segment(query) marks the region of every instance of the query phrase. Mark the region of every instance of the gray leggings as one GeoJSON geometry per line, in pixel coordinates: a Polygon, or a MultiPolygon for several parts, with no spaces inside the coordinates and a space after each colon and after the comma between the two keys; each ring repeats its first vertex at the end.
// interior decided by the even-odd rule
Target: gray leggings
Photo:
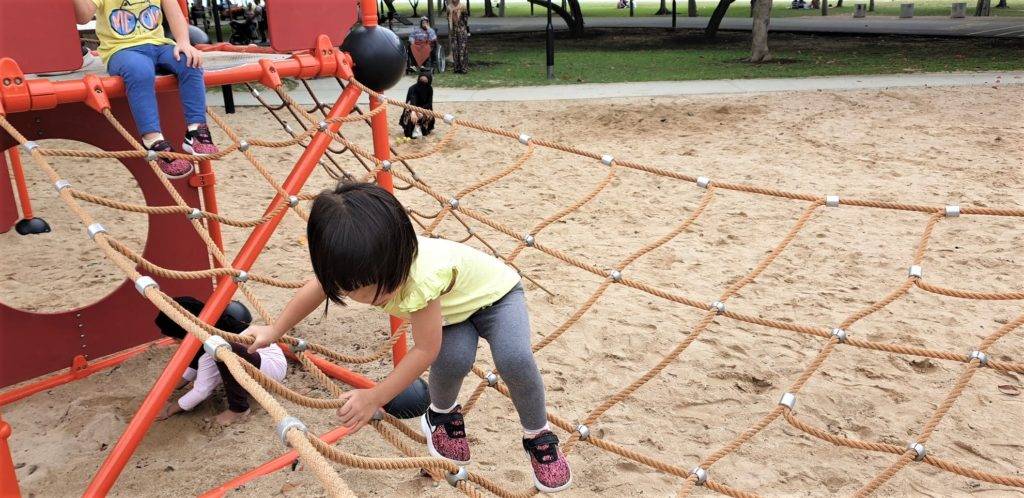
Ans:
{"type": "Polygon", "coordinates": [[[489,344],[496,368],[509,389],[513,403],[519,415],[522,426],[527,430],[538,430],[546,425],[545,395],[543,382],[531,348],[531,335],[528,313],[522,284],[517,284],[513,289],[492,305],[478,310],[465,321],[444,327],[440,353],[429,369],[429,390],[433,405],[443,410],[455,404],[464,378],[470,371],[475,360],[479,338],[483,337],[489,344]]]}

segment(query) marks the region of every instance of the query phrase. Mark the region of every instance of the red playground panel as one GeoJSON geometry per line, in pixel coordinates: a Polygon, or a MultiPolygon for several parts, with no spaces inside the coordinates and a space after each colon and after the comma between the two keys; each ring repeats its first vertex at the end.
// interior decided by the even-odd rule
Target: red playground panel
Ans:
{"type": "Polygon", "coordinates": [[[16,60],[25,74],[76,70],[82,67],[83,61],[72,0],[0,0],[0,58],[7,57],[16,60]]]}
{"type": "MultiPolygon", "coordinates": [[[[153,321],[156,312],[136,291],[132,282],[126,282],[99,301],[83,308],[57,313],[34,313],[12,308],[0,302],[0,323],[6,324],[0,329],[0,388],[70,367],[76,356],[82,355],[91,360],[156,339],[159,335],[153,321]],[[33,347],[27,347],[27,337],[31,337],[33,347]]],[[[48,110],[12,114],[7,117],[20,131],[37,140],[56,138],[76,140],[107,150],[125,150],[131,148],[102,115],[82,103],[64,105],[48,110]]],[[[203,242],[184,216],[150,215],[144,256],[165,267],[198,270],[209,268],[209,259],[203,242]]],[[[148,205],[168,205],[174,202],[143,159],[123,160],[128,172],[137,180],[148,205]]],[[[163,92],[158,95],[162,122],[169,138],[180,143],[184,124],[177,92],[163,92]]],[[[171,295],[189,295],[204,299],[212,290],[208,280],[158,280],[160,287],[171,295]]],[[[118,119],[133,129],[134,125],[125,99],[112,100],[112,109],[118,119]]],[[[91,243],[80,227],[73,226],[55,230],[44,236],[81,238],[83,244],[91,243]]],[[[198,191],[183,180],[175,183],[189,205],[200,207],[198,191]]],[[[9,189],[0,188],[0,205],[12,205],[15,199],[9,189]]],[[[13,139],[0,130],[0,151],[15,146],[13,139]]]]}
{"type": "Polygon", "coordinates": [[[340,0],[328,2],[321,0],[268,0],[266,5],[269,34],[272,48],[277,52],[291,52],[301,50],[307,50],[316,45],[318,35],[327,35],[331,41],[331,45],[337,47],[341,45],[350,29],[357,21],[357,0],[340,0]]]}

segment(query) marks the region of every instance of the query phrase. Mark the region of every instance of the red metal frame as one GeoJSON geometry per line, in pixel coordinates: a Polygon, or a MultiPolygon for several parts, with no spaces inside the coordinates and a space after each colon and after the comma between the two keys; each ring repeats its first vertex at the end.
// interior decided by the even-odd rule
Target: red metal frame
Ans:
{"type": "MultiPolygon", "coordinates": [[[[0,85],[0,114],[12,116],[12,121],[19,117],[16,113],[32,112],[32,117],[60,106],[63,114],[70,108],[92,107],[96,111],[111,98],[123,97],[124,83],[116,77],[86,77],[81,80],[51,81],[44,79],[26,79],[12,59],[0,59],[0,77],[10,76],[11,84],[0,85]]],[[[95,475],[83,496],[103,496],[107,494],[145,435],[200,343],[190,335],[183,341],[146,397],[130,423],[95,475]]],[[[277,81],[283,77],[311,78],[325,76],[351,77],[351,58],[334,48],[326,36],[321,35],[313,52],[294,53],[290,59],[249,65],[206,74],[205,82],[209,86],[255,81],[277,81]]],[[[145,350],[150,344],[124,350],[90,364],[80,355],[69,372],[38,381],[0,395],[0,406],[120,363],[145,350]]],[[[298,193],[332,141],[327,133],[315,134],[282,186],[290,196],[298,193]]],[[[284,211],[253,230],[233,262],[232,268],[249,270],[285,214],[284,211]]],[[[238,285],[230,278],[223,277],[218,282],[198,318],[211,324],[228,304],[238,285]]],[[[0,493],[17,495],[17,482],[6,441],[11,429],[0,419],[0,493]]],[[[372,388],[374,381],[314,355],[309,355],[312,361],[330,375],[358,388],[372,388]]],[[[211,164],[203,161],[194,187],[202,188],[204,206],[207,211],[218,212],[211,164]]],[[[389,157],[386,115],[382,112],[372,119],[375,155],[382,160],[389,157]]],[[[350,84],[338,98],[327,118],[345,117],[354,108],[361,91],[350,84]]],[[[238,478],[225,486],[255,478],[293,460],[294,454],[286,454],[238,478]]],[[[372,0],[360,0],[364,26],[377,26],[376,3],[372,0]]],[[[160,95],[175,91],[176,83],[172,77],[159,77],[155,85],[160,95]]],[[[404,332],[392,349],[396,365],[404,356],[408,346],[404,332]]],[[[324,439],[332,442],[344,436],[348,431],[340,427],[324,435],[324,439]]],[[[211,222],[209,226],[213,240],[222,247],[219,224],[211,222]]],[[[377,177],[381,185],[391,190],[391,174],[383,173],[377,177]]],[[[391,316],[392,333],[396,333],[402,321],[391,316]]],[[[282,199],[278,194],[267,209],[268,214],[282,199]]],[[[340,129],[342,123],[332,123],[328,128],[335,133],[340,129]]],[[[383,104],[374,99],[370,104],[375,108],[383,104]]],[[[97,127],[79,126],[93,133],[97,127]]],[[[187,12],[185,0],[181,0],[183,12],[187,12]]],[[[119,291],[131,285],[127,282],[119,291]]]]}
{"type": "Polygon", "coordinates": [[[21,161],[20,154],[16,148],[12,148],[7,151],[10,161],[9,161],[14,177],[23,219],[32,219],[34,216],[24,174],[23,166],[21,161]]]}
{"type": "Polygon", "coordinates": [[[95,373],[118,365],[156,346],[166,346],[174,343],[172,338],[165,338],[136,346],[82,365],[70,367],[67,372],[52,375],[31,383],[0,393],[0,407],[14,402],[40,392],[77,380],[85,378],[95,373]]]}
{"type": "Polygon", "coordinates": [[[12,432],[11,426],[0,417],[0,497],[7,498],[20,498],[20,492],[12,458],[7,440],[11,436],[12,432]]]}

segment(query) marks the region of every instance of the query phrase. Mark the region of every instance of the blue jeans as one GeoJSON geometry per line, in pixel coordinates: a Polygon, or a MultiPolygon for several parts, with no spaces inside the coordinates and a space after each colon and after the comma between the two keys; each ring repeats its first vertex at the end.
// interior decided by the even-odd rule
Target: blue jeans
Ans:
{"type": "Polygon", "coordinates": [[[154,85],[157,72],[177,75],[179,88],[186,124],[205,124],[205,87],[202,69],[188,67],[185,55],[180,55],[180,60],[175,60],[173,53],[174,46],[145,44],[120,50],[110,57],[107,65],[109,74],[123,78],[130,107],[140,135],[161,132],[156,95],[154,85]]]}

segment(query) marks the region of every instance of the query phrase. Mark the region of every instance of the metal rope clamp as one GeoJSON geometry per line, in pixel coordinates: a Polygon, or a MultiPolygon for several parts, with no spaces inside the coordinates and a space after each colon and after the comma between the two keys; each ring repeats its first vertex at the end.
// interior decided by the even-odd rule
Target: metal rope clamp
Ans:
{"type": "Polygon", "coordinates": [[[699,187],[707,189],[709,186],[711,182],[710,178],[702,176],[697,178],[696,182],[699,187]]]}
{"type": "Polygon", "coordinates": [[[725,302],[720,301],[716,301],[710,304],[709,310],[714,310],[718,316],[726,312],[726,308],[725,302]]]}
{"type": "Polygon", "coordinates": [[[915,452],[916,454],[914,458],[915,461],[921,461],[925,459],[927,453],[926,449],[924,445],[918,442],[912,442],[907,445],[907,449],[915,452]]]}
{"type": "Polygon", "coordinates": [[[454,123],[455,118],[456,117],[451,114],[444,114],[443,116],[443,120],[446,124],[451,125],[454,123]]]}
{"type": "Polygon", "coordinates": [[[241,152],[245,152],[250,148],[250,144],[247,141],[243,140],[239,142],[238,149],[241,152]]]}
{"type": "Polygon", "coordinates": [[[589,438],[590,434],[590,430],[588,426],[584,424],[581,424],[576,427],[576,432],[578,432],[580,436],[579,438],[581,441],[585,441],[589,438]]]}
{"type": "Polygon", "coordinates": [[[831,333],[832,337],[835,337],[839,343],[845,343],[848,337],[847,333],[844,329],[840,328],[834,328],[831,333]]]}
{"type": "Polygon", "coordinates": [[[527,134],[523,133],[521,133],[518,138],[519,142],[524,145],[529,145],[529,142],[531,138],[531,136],[527,134]]]}
{"type": "Polygon", "coordinates": [[[296,354],[304,352],[308,349],[308,343],[303,339],[297,339],[297,343],[292,347],[292,352],[296,354]]]}
{"type": "Polygon", "coordinates": [[[458,472],[454,473],[446,473],[445,476],[446,481],[453,487],[457,487],[460,482],[468,479],[468,470],[464,467],[460,466],[458,472]]]}
{"type": "Polygon", "coordinates": [[[694,483],[698,486],[702,486],[707,482],[708,474],[706,470],[698,466],[691,470],[690,474],[696,477],[696,482],[694,483]]]}
{"type": "Polygon", "coordinates": [[[36,149],[40,146],[36,142],[32,141],[26,141],[23,145],[24,149],[30,154],[36,149]]]}
{"type": "Polygon", "coordinates": [[[617,282],[621,282],[622,278],[622,273],[618,270],[612,270],[609,275],[610,279],[614,282],[619,283],[617,282]]]}
{"type": "Polygon", "coordinates": [[[203,348],[206,353],[210,355],[210,357],[217,361],[222,361],[217,358],[217,350],[221,348],[226,348],[230,349],[230,345],[223,337],[216,335],[212,335],[203,342],[203,348]]]}
{"type": "Polygon", "coordinates": [[[959,217],[961,213],[960,206],[958,205],[946,205],[945,208],[945,217],[959,217]]]}
{"type": "Polygon", "coordinates": [[[796,394],[789,392],[785,392],[781,397],[778,404],[786,407],[791,411],[795,408],[796,400],[796,394]]]}
{"type": "Polygon", "coordinates": [[[251,94],[255,97],[259,97],[260,96],[260,92],[254,87],[250,89],[251,94]]]}
{"type": "Polygon", "coordinates": [[[914,265],[909,267],[908,272],[908,277],[918,278],[922,278],[922,267],[918,265],[914,265]]]}
{"type": "Polygon", "coordinates": [[[203,218],[203,214],[201,210],[197,208],[192,208],[192,209],[187,215],[187,219],[194,220],[200,219],[203,218]]]}
{"type": "Polygon", "coordinates": [[[975,359],[977,359],[982,367],[988,365],[988,355],[980,350],[975,350],[970,352],[969,352],[967,357],[969,362],[975,359]]]}
{"type": "Polygon", "coordinates": [[[98,223],[94,223],[87,226],[87,231],[88,235],[91,240],[95,240],[96,235],[100,233],[106,233],[107,231],[104,226],[98,223]]]}
{"type": "Polygon", "coordinates": [[[529,247],[534,247],[535,243],[535,237],[532,235],[527,234],[523,239],[524,244],[529,247]]]}
{"type": "Polygon", "coordinates": [[[614,157],[608,154],[606,154],[601,156],[601,162],[606,166],[611,166],[614,161],[614,157]]]}
{"type": "Polygon", "coordinates": [[[299,204],[300,200],[299,197],[295,196],[296,195],[292,195],[288,197],[288,203],[290,207],[295,207],[299,204]]]}
{"type": "Polygon", "coordinates": [[[383,171],[389,171],[392,169],[392,165],[391,161],[387,160],[383,160],[381,163],[381,167],[383,171]]]}
{"type": "Polygon", "coordinates": [[[67,180],[63,179],[60,179],[54,182],[54,187],[58,195],[63,189],[71,187],[71,183],[67,180]]]}
{"type": "Polygon", "coordinates": [[[285,127],[286,132],[287,132],[290,134],[294,135],[294,131],[292,127],[290,125],[286,124],[285,127]]]}
{"type": "Polygon", "coordinates": [[[453,209],[458,209],[459,205],[459,201],[458,199],[453,197],[448,202],[449,206],[453,209]]]}
{"type": "Polygon", "coordinates": [[[239,270],[239,273],[233,277],[233,281],[237,283],[243,283],[247,282],[249,278],[249,274],[243,270],[239,270]]]}
{"type": "Polygon", "coordinates": [[[151,287],[153,287],[159,290],[159,286],[156,281],[152,278],[148,276],[141,276],[134,280],[135,287],[140,294],[145,295],[145,290],[151,287]]]}
{"type": "Polygon", "coordinates": [[[828,207],[838,207],[840,203],[840,197],[837,195],[827,195],[825,198],[825,205],[828,207]]]}
{"type": "Polygon", "coordinates": [[[147,162],[152,162],[157,160],[158,158],[158,154],[155,150],[149,149],[146,154],[145,159],[147,162]]]}
{"type": "Polygon", "coordinates": [[[287,439],[287,434],[290,429],[297,429],[303,433],[307,433],[308,429],[300,420],[292,416],[287,416],[280,421],[276,426],[276,430],[283,444],[287,447],[291,446],[287,439]]]}
{"type": "Polygon", "coordinates": [[[489,386],[493,387],[493,386],[497,385],[499,379],[497,373],[492,371],[488,373],[485,377],[486,380],[489,386]]]}

